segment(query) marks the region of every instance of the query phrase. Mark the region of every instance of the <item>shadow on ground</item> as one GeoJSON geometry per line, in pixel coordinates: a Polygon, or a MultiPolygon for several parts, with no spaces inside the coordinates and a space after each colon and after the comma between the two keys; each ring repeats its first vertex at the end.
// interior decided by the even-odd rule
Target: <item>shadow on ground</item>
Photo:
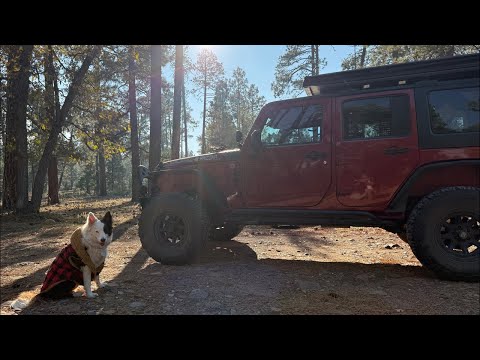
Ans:
{"type": "Polygon", "coordinates": [[[246,244],[236,241],[224,242],[211,242],[196,264],[185,266],[168,266],[153,262],[143,249],[139,249],[117,276],[109,280],[110,288],[98,290],[99,297],[95,299],[76,298],[47,303],[36,304],[24,310],[22,314],[268,314],[380,314],[479,313],[475,305],[477,284],[458,283],[438,280],[427,270],[420,266],[404,266],[397,264],[372,264],[345,262],[326,262],[303,260],[269,259],[258,259],[257,254],[246,244]]]}

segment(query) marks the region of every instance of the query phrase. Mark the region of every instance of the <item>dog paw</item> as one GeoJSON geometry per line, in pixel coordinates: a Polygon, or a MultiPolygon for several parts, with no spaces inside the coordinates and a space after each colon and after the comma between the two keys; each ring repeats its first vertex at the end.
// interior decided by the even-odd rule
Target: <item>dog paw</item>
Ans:
{"type": "Polygon", "coordinates": [[[86,297],[89,298],[94,298],[98,297],[98,294],[96,293],[92,293],[94,292],[88,294],[87,292],[86,297]]]}
{"type": "Polygon", "coordinates": [[[72,293],[73,297],[78,298],[76,297],[81,297],[83,294],[83,292],[81,291],[75,291],[72,293]]]}

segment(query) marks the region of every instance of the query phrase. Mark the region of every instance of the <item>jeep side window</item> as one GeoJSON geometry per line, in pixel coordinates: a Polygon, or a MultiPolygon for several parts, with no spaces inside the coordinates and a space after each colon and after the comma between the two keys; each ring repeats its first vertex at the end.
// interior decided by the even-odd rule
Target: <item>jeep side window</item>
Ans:
{"type": "Polygon", "coordinates": [[[440,134],[464,132],[479,132],[480,126],[479,91],[478,87],[474,88],[465,88],[431,91],[428,96],[430,116],[430,123],[431,129],[434,134],[440,134]]]}
{"type": "Polygon", "coordinates": [[[343,138],[346,140],[356,140],[372,138],[399,137],[408,135],[410,130],[409,107],[409,97],[405,95],[393,96],[371,98],[345,101],[342,105],[343,123],[343,138]]]}
{"type": "Polygon", "coordinates": [[[320,105],[313,105],[311,106],[300,106],[276,110],[268,117],[261,133],[261,140],[264,145],[269,146],[283,145],[317,143],[321,141],[321,129],[323,118],[323,107],[320,105]]]}

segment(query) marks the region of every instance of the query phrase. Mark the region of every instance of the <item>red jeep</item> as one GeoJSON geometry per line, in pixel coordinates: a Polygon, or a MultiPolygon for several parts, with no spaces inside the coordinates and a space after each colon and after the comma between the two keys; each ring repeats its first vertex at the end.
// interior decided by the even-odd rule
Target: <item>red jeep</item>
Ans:
{"type": "Polygon", "coordinates": [[[165,264],[185,264],[193,261],[209,238],[229,240],[237,235],[245,224],[282,224],[380,227],[396,234],[408,243],[419,260],[442,278],[470,281],[480,280],[480,185],[479,54],[334,73],[304,78],[307,97],[269,103],[262,109],[243,143],[241,133],[236,133],[240,149],[225,151],[160,163],[153,173],[141,167],[141,180],[148,177],[150,190],[142,200],[143,210],[139,226],[142,245],[151,257],[165,264]]]}

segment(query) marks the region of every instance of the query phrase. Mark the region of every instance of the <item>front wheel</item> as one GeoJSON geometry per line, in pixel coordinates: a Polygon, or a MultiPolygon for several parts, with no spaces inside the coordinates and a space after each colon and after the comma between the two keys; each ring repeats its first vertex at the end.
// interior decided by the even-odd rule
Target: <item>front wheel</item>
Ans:
{"type": "Polygon", "coordinates": [[[141,242],[143,247],[152,258],[164,264],[181,265],[193,262],[198,256],[204,247],[205,243],[208,225],[200,202],[181,193],[168,193],[156,196],[150,200],[143,210],[139,224],[139,233],[141,242]]]}
{"type": "Polygon", "coordinates": [[[414,208],[407,223],[407,234],[408,240],[414,253],[421,263],[437,274],[440,278],[453,280],[480,281],[480,188],[460,186],[441,189],[423,198],[414,208]]]}

